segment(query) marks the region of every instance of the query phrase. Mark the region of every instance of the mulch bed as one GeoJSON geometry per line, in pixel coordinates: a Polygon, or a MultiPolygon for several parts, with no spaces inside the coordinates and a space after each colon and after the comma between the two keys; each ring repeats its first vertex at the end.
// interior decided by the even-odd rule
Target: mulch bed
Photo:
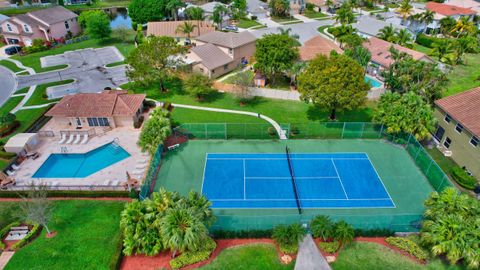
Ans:
{"type": "MultiPolygon", "coordinates": [[[[120,268],[122,270],[147,270],[160,269],[164,268],[167,269],[171,269],[169,263],[171,256],[171,252],[163,252],[155,256],[147,256],[141,255],[125,256],[122,261],[120,268]]],[[[236,246],[251,244],[264,243],[271,244],[275,245],[279,258],[284,255],[280,251],[278,247],[272,239],[262,238],[257,239],[222,239],[216,240],[217,246],[216,248],[208,260],[184,267],[183,270],[189,270],[194,269],[209,263],[219,255],[224,249],[236,246]]],[[[292,258],[296,258],[293,255],[292,258]]]]}
{"type": "MultiPolygon", "coordinates": [[[[67,200],[89,200],[108,201],[122,201],[129,202],[133,200],[131,198],[111,197],[100,197],[96,198],[80,197],[51,197],[47,199],[54,201],[67,200]]],[[[0,198],[0,202],[16,202],[24,200],[21,198],[0,198]]]]}

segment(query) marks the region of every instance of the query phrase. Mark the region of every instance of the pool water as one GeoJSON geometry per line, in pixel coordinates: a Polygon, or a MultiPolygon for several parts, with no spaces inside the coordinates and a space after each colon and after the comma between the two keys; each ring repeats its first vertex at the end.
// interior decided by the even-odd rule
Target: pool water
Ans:
{"type": "Polygon", "coordinates": [[[377,88],[382,86],[382,83],[375,79],[369,76],[365,75],[365,82],[369,84],[372,88],[377,88]]]}
{"type": "Polygon", "coordinates": [[[112,142],[83,154],[51,154],[48,158],[36,172],[33,176],[33,178],[84,178],[118,162],[130,156],[128,152],[120,146],[112,142]]]}

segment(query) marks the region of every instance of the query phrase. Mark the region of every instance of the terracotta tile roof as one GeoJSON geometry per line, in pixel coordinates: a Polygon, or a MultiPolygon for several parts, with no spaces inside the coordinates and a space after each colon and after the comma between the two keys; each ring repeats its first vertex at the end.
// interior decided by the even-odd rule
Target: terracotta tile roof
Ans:
{"type": "Polygon", "coordinates": [[[34,11],[27,13],[27,15],[49,25],[55,24],[61,22],[78,17],[78,15],[71,11],[61,6],[58,6],[49,8],[45,9],[42,9],[34,11]]]}
{"type": "Polygon", "coordinates": [[[123,116],[133,116],[142,105],[145,98],[145,94],[129,94],[125,91],[120,91],[113,90],[109,91],[104,91],[100,93],[82,93],[66,96],[57,104],[44,115],[48,116],[59,117],[100,117],[123,116]]]}
{"type": "Polygon", "coordinates": [[[147,36],[152,35],[158,36],[181,37],[187,37],[187,35],[183,33],[176,31],[179,25],[183,25],[184,22],[188,22],[192,24],[197,26],[191,34],[190,37],[195,37],[209,33],[215,31],[215,27],[211,23],[203,21],[161,21],[163,22],[148,22],[147,27],[147,36]]]}
{"type": "Polygon", "coordinates": [[[236,48],[248,44],[255,42],[256,38],[252,34],[247,31],[242,32],[238,33],[228,32],[222,32],[216,31],[197,37],[196,40],[207,43],[211,43],[218,46],[229,48],[236,48]]]}
{"type": "Polygon", "coordinates": [[[393,62],[389,49],[393,46],[397,50],[408,54],[414,58],[415,60],[419,60],[432,61],[430,57],[429,57],[423,53],[395,44],[385,41],[375,37],[371,37],[371,38],[364,42],[362,46],[370,51],[371,55],[371,61],[376,63],[384,67],[388,68],[393,62]]]}
{"type": "Polygon", "coordinates": [[[300,49],[300,56],[301,60],[306,61],[313,60],[311,59],[315,58],[318,54],[329,55],[332,50],[342,54],[343,50],[338,46],[334,42],[320,36],[316,36],[305,42],[303,46],[300,49]]]}
{"type": "Polygon", "coordinates": [[[433,12],[441,14],[446,16],[459,15],[473,15],[477,13],[474,10],[457,6],[440,3],[432,2],[428,2],[426,5],[426,9],[433,11],[433,12]]]}
{"type": "Polygon", "coordinates": [[[196,54],[201,60],[202,64],[206,67],[211,70],[216,68],[228,64],[234,60],[226,54],[219,48],[212,44],[208,43],[206,44],[194,47],[191,50],[191,52],[196,54]]]}
{"type": "Polygon", "coordinates": [[[480,137],[480,87],[478,87],[452,96],[451,96],[440,99],[434,102],[436,105],[448,114],[467,129],[473,134],[478,137],[480,137]]]}

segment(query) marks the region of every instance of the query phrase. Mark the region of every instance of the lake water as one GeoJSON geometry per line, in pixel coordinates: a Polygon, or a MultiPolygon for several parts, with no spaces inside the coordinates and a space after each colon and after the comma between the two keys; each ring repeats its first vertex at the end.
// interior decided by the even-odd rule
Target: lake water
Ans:
{"type": "Polygon", "coordinates": [[[126,8],[117,8],[115,9],[106,9],[105,12],[109,15],[110,19],[110,25],[112,29],[123,27],[130,29],[132,29],[132,23],[131,19],[128,14],[128,12],[126,8]]]}

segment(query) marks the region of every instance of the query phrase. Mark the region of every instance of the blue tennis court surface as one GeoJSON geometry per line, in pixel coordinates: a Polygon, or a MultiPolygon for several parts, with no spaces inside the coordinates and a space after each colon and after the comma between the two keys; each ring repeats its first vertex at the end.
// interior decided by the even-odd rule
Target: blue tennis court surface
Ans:
{"type": "MultiPolygon", "coordinates": [[[[312,154],[291,154],[290,157],[301,207],[306,208],[394,208],[394,204],[366,153],[314,153],[312,154]]],[[[286,154],[225,154],[211,153],[207,154],[202,188],[202,192],[212,203],[212,208],[297,208],[295,194],[286,154]]]]}

